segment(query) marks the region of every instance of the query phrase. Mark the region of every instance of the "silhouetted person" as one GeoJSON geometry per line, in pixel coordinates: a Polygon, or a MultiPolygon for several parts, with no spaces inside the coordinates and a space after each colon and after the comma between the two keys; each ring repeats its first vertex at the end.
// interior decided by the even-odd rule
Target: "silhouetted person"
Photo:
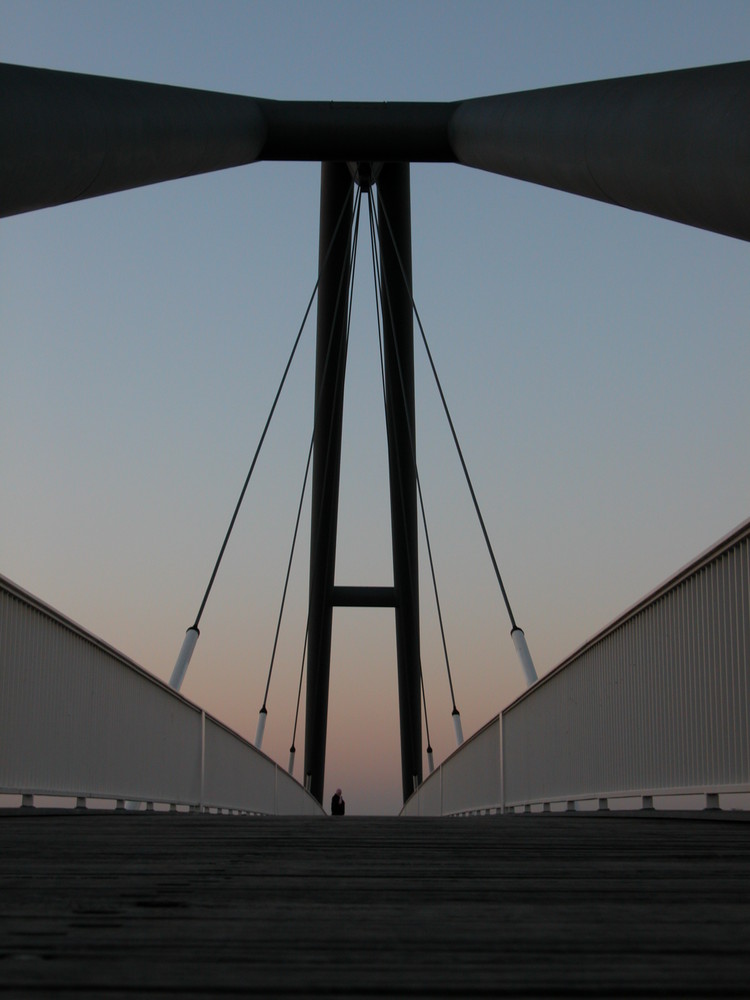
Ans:
{"type": "Polygon", "coordinates": [[[331,815],[335,816],[339,815],[343,816],[345,813],[345,803],[342,797],[342,791],[339,787],[332,797],[331,806],[331,815]]]}

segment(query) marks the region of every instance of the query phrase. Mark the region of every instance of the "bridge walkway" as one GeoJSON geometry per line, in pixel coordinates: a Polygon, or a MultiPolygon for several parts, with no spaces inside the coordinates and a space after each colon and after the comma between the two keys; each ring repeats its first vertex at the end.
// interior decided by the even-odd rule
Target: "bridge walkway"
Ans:
{"type": "Polygon", "coordinates": [[[417,819],[347,817],[297,819],[175,814],[18,811],[0,814],[1,931],[0,936],[0,992],[17,997],[48,995],[145,996],[315,995],[378,996],[746,995],[750,969],[750,825],[736,813],[688,819],[569,815],[417,819]]]}

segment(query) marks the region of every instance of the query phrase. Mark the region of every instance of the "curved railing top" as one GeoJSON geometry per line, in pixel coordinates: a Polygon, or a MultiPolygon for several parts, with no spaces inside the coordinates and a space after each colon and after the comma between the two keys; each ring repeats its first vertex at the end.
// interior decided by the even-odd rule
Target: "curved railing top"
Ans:
{"type": "Polygon", "coordinates": [[[653,604],[663,596],[675,590],[679,584],[686,580],[750,537],[750,518],[748,518],[652,590],[606,625],[530,687],[525,690],[503,709],[501,715],[509,713],[519,704],[534,694],[540,688],[551,681],[585,653],[621,628],[628,620],[632,619],[645,608],[653,604]]]}
{"type": "Polygon", "coordinates": [[[750,239],[750,203],[747,180],[750,164],[750,61],[577,84],[447,103],[389,102],[379,103],[278,101],[28,67],[0,64],[0,147],[4,151],[0,173],[0,215],[5,216],[167,180],[264,160],[453,162],[548,186],[742,239],[750,239]]]}
{"type": "Polygon", "coordinates": [[[0,574],[0,725],[5,743],[0,768],[0,787],[4,791],[35,792],[41,794],[141,799],[198,804],[203,797],[208,804],[264,812],[282,811],[323,815],[323,810],[306,789],[268,756],[233,730],[103,640],[0,574]],[[136,785],[140,779],[149,790],[142,792],[136,785]],[[255,788],[248,778],[258,779],[255,788]]]}

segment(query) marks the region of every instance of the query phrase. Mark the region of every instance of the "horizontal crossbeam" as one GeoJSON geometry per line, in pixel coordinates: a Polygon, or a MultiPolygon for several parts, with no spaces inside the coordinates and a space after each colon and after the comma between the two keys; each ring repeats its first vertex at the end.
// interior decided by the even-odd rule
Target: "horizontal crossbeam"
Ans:
{"type": "Polygon", "coordinates": [[[331,606],[338,607],[399,607],[399,602],[395,587],[373,586],[335,586],[332,591],[331,606]]]}
{"type": "Polygon", "coordinates": [[[453,102],[365,102],[279,101],[50,70],[0,64],[0,217],[145,185],[264,160],[367,162],[452,162],[551,187],[750,241],[750,61],[570,85],[453,102]]]}

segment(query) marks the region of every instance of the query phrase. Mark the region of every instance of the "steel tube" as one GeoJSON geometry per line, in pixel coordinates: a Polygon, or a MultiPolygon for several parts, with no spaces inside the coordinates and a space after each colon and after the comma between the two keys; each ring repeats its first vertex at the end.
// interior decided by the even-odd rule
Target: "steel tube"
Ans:
{"type": "Polygon", "coordinates": [[[451,147],[460,163],[744,239],[750,239],[750,62],[737,63],[579,84],[465,101],[454,112],[450,126],[451,147]]]}
{"type": "Polygon", "coordinates": [[[740,62],[443,103],[393,102],[383,103],[277,101],[27,67],[0,64],[0,217],[116,191],[261,160],[456,162],[748,240],[750,236],[750,62],[740,62]]]}
{"type": "Polygon", "coordinates": [[[6,216],[149,184],[254,162],[261,152],[266,136],[266,121],[253,98],[111,78],[0,64],[0,195],[0,215],[6,216]]]}
{"type": "Polygon", "coordinates": [[[316,403],[313,466],[309,603],[309,632],[307,658],[307,684],[305,740],[305,783],[317,801],[323,803],[332,621],[332,600],[335,565],[346,347],[346,331],[352,209],[352,181],[346,163],[323,163],[321,177],[320,238],[319,255],[321,270],[318,298],[315,397],[316,403]],[[325,268],[324,262],[346,199],[348,203],[325,268]]]}
{"type": "Polygon", "coordinates": [[[384,356],[394,583],[398,604],[396,608],[396,628],[403,793],[405,802],[422,778],[422,735],[421,731],[417,492],[416,488],[413,320],[411,292],[411,237],[409,164],[390,163],[383,166],[377,181],[379,208],[384,356]]]}

